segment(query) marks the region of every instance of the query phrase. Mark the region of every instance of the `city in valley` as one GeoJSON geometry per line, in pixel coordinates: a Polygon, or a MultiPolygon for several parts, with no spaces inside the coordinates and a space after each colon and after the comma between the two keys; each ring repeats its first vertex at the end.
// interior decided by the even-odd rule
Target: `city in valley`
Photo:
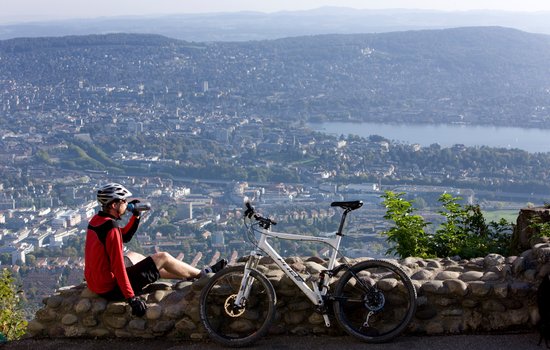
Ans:
{"type": "MultiPolygon", "coordinates": [[[[248,43],[216,44],[187,43],[156,36],[102,36],[7,40],[0,43],[0,264],[14,270],[28,299],[37,308],[41,299],[57,288],[83,282],[83,248],[88,219],[99,210],[95,192],[102,183],[119,182],[130,188],[135,198],[151,203],[152,209],[144,215],[138,233],[127,248],[147,254],[162,249],[196,266],[208,265],[222,256],[235,261],[253,248],[245,239],[242,221],[244,202],[250,200],[261,213],[278,221],[277,231],[318,235],[334,234],[340,214],[329,204],[334,201],[362,200],[365,206],[349,215],[348,238],[341,252],[347,257],[384,256],[389,247],[380,233],[392,225],[385,220],[381,197],[386,190],[405,193],[426,220],[437,224],[440,194],[449,193],[469,204],[479,204],[486,213],[494,211],[512,221],[523,206],[544,203],[548,189],[550,154],[502,148],[408,144],[376,135],[365,138],[354,135],[331,135],[312,130],[307,123],[323,121],[369,121],[524,125],[528,127],[544,126],[550,118],[544,97],[548,94],[547,74],[536,74],[538,80],[530,86],[521,73],[504,74],[514,88],[494,97],[485,90],[472,90],[471,80],[478,76],[475,69],[466,74],[460,70],[441,79],[445,64],[431,61],[435,68],[414,82],[428,86],[421,92],[404,87],[407,77],[416,76],[416,57],[424,57],[422,52],[410,53],[411,62],[403,62],[399,53],[355,35],[347,38],[353,57],[343,58],[331,52],[320,52],[322,37],[248,43]],[[308,47],[306,59],[298,70],[282,51],[303,57],[302,47],[308,47]],[[461,88],[455,95],[444,91],[461,88]]],[[[326,248],[315,244],[273,243],[287,256],[324,256],[326,248]]],[[[492,29],[485,34],[509,36],[507,30],[492,29]]],[[[458,31],[454,35],[473,35],[467,31],[458,31]]],[[[334,44],[341,39],[323,38],[334,44]]],[[[473,65],[461,61],[465,70],[473,65]]],[[[515,59],[500,54],[499,59],[515,59]]]]}

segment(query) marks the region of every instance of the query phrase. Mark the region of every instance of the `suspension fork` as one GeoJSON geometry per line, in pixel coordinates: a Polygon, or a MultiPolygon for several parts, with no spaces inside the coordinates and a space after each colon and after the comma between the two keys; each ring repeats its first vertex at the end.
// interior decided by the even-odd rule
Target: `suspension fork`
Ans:
{"type": "Polygon", "coordinates": [[[252,251],[250,255],[248,260],[245,265],[240,287],[235,300],[235,306],[244,307],[246,302],[250,294],[251,288],[253,281],[250,277],[250,272],[252,269],[256,269],[259,263],[261,256],[258,252],[252,251]]]}

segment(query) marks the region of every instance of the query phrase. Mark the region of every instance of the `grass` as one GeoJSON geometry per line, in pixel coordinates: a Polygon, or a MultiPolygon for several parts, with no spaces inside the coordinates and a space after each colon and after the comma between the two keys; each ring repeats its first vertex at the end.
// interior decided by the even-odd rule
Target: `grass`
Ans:
{"type": "Polygon", "coordinates": [[[508,210],[499,210],[487,211],[483,211],[483,215],[486,220],[486,222],[496,221],[497,223],[502,218],[509,222],[515,223],[517,221],[518,213],[519,215],[519,210],[515,209],[510,209],[508,210]]]}

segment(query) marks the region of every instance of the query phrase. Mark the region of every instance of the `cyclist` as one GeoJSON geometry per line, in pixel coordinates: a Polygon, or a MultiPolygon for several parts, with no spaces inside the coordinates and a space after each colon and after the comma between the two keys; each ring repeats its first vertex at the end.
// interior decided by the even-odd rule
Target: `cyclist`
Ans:
{"type": "MultiPolygon", "coordinates": [[[[203,274],[219,271],[226,266],[228,260],[222,259],[215,264],[202,270],[197,269],[165,252],[158,252],[149,256],[129,267],[125,267],[123,252],[123,243],[129,242],[137,230],[140,220],[140,211],[134,211],[132,216],[124,227],[120,227],[117,222],[126,211],[129,197],[133,194],[122,185],[117,183],[109,183],[100,187],[97,192],[97,199],[101,206],[101,210],[90,219],[87,231],[85,251],[85,269],[84,273],[88,288],[92,291],[109,300],[126,300],[132,308],[132,314],[140,317],[145,314],[147,307],[146,303],[137,296],[143,293],[143,288],[161,278],[172,279],[189,279],[199,277],[203,274]]],[[[133,200],[128,203],[138,203],[140,200],[133,200]]]]}

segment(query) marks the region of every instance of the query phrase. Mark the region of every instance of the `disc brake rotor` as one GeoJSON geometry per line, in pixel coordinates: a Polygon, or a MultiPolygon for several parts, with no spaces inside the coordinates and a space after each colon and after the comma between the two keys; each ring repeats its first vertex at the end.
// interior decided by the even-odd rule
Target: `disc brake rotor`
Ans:
{"type": "Polygon", "coordinates": [[[227,315],[231,317],[239,317],[246,311],[245,307],[237,307],[235,304],[236,299],[238,294],[234,294],[229,296],[226,300],[224,304],[224,308],[227,315]]]}

